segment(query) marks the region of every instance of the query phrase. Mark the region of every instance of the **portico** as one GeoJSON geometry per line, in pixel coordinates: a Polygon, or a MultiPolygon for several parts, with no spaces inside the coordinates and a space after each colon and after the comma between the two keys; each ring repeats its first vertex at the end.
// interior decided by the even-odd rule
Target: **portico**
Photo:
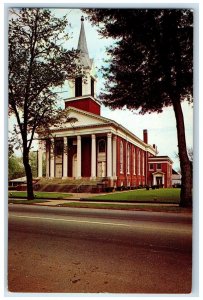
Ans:
{"type": "Polygon", "coordinates": [[[98,177],[107,177],[112,180],[114,171],[114,178],[116,175],[116,158],[117,152],[116,137],[111,132],[87,135],[65,136],[57,136],[54,138],[39,141],[38,162],[38,177],[42,177],[42,153],[44,148],[46,152],[46,178],[65,178],[69,177],[79,179],[83,177],[90,177],[90,179],[95,179],[98,177]]]}
{"type": "Polygon", "coordinates": [[[153,185],[162,186],[164,186],[164,173],[162,172],[154,172],[153,174],[152,172],[153,180],[153,185]]]}

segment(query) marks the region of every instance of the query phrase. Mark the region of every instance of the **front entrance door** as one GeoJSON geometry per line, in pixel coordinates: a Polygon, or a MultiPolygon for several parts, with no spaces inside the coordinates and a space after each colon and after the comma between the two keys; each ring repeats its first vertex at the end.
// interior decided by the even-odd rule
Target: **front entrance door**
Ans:
{"type": "Polygon", "coordinates": [[[55,177],[57,178],[61,178],[62,176],[62,164],[56,164],[55,169],[55,174],[56,172],[55,177]]]}
{"type": "Polygon", "coordinates": [[[97,176],[100,177],[105,177],[106,175],[106,143],[105,138],[104,140],[103,138],[98,141],[98,146],[97,163],[97,176]]]}
{"type": "Polygon", "coordinates": [[[156,177],[156,184],[159,186],[163,185],[162,184],[162,177],[156,177]]]}
{"type": "Polygon", "coordinates": [[[77,154],[75,154],[73,155],[72,164],[72,177],[76,178],[77,176],[77,154]]]}
{"type": "Polygon", "coordinates": [[[98,177],[105,177],[106,175],[106,162],[102,161],[103,162],[98,162],[98,177]]]}

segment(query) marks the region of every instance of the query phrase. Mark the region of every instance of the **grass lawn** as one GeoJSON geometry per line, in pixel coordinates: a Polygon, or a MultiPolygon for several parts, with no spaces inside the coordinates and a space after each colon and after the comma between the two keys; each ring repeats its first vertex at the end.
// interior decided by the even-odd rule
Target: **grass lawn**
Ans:
{"type": "Polygon", "coordinates": [[[120,192],[116,192],[109,194],[104,195],[100,195],[89,198],[90,199],[99,200],[120,201],[125,201],[146,202],[151,202],[153,203],[158,202],[165,203],[163,202],[170,203],[179,203],[180,199],[180,189],[176,188],[167,188],[169,189],[144,190],[146,189],[135,190],[120,192]]]}
{"type": "MultiPolygon", "coordinates": [[[[55,206],[82,208],[95,208],[106,209],[139,210],[155,211],[168,212],[188,212],[188,210],[180,207],[176,205],[169,206],[164,204],[165,203],[179,204],[180,189],[169,189],[145,190],[134,190],[122,192],[117,192],[111,193],[104,195],[100,195],[92,197],[91,196],[91,200],[96,200],[100,203],[91,202],[87,203],[85,201],[89,201],[90,199],[84,199],[84,201],[77,202],[68,202],[61,204],[56,204],[55,206]],[[115,201],[126,201],[130,201],[141,202],[138,204],[128,204],[130,203],[122,204],[115,201]],[[98,200],[104,200],[115,202],[116,203],[102,203],[98,200]],[[147,202],[147,204],[142,204],[142,202],[147,202]]],[[[71,197],[71,194],[63,193],[58,193],[36,192],[34,193],[36,196],[34,200],[25,200],[19,198],[22,198],[26,198],[27,192],[9,192],[9,198],[18,198],[19,200],[10,199],[8,203],[21,204],[35,204],[42,202],[47,202],[43,199],[65,199],[71,197]]]]}
{"type": "Polygon", "coordinates": [[[48,202],[50,201],[42,199],[26,200],[22,199],[16,200],[17,199],[12,199],[8,201],[8,204],[31,204],[29,205],[33,204],[42,203],[48,202]]]}
{"type": "MultiPolygon", "coordinates": [[[[34,192],[35,198],[36,199],[64,199],[72,197],[72,194],[64,193],[41,192],[34,192]]],[[[20,191],[18,192],[14,191],[16,192],[9,192],[8,194],[9,198],[26,198],[27,196],[27,192],[20,191]]]]}
{"type": "MultiPolygon", "coordinates": [[[[143,189],[120,192],[116,192],[103,195],[99,195],[95,196],[89,198],[89,200],[120,201],[144,202],[155,203],[179,203],[180,199],[180,189],[176,188],[165,189],[147,190],[143,189]]],[[[72,197],[72,194],[65,193],[49,192],[34,192],[35,199],[66,199],[72,197]]],[[[27,192],[19,191],[20,192],[13,191],[8,193],[9,198],[27,198],[27,192]]]]}

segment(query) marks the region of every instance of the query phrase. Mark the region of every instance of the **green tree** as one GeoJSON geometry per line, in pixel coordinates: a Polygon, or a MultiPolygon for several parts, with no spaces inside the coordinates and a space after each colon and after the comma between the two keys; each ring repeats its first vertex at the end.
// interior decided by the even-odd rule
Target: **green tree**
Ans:
{"type": "Polygon", "coordinates": [[[38,175],[38,152],[36,151],[30,151],[29,160],[32,172],[33,177],[37,177],[38,175]]]}
{"type": "Polygon", "coordinates": [[[180,206],[192,206],[192,184],[191,167],[187,152],[185,134],[184,119],[181,104],[182,100],[192,101],[193,73],[193,14],[191,10],[181,9],[85,9],[85,10],[93,24],[99,25],[99,32],[104,37],[110,37],[115,39],[115,43],[109,48],[107,52],[110,56],[109,65],[103,68],[104,79],[106,79],[105,90],[100,97],[104,104],[109,106],[113,109],[126,107],[131,110],[136,109],[142,114],[154,112],[162,112],[163,108],[167,106],[172,106],[175,114],[176,120],[179,154],[182,177],[181,199],[180,206]]]}
{"type": "Polygon", "coordinates": [[[9,143],[8,146],[8,156],[9,158],[14,154],[13,145],[9,143]]]}
{"type": "Polygon", "coordinates": [[[59,122],[64,115],[66,116],[66,112],[57,108],[58,94],[55,89],[62,85],[69,76],[73,77],[74,72],[76,72],[76,68],[75,59],[78,54],[74,51],[68,51],[63,47],[63,43],[68,39],[68,35],[64,32],[68,24],[66,16],[60,19],[54,17],[50,10],[34,8],[24,8],[20,9],[11,9],[9,19],[9,113],[15,115],[17,121],[17,125],[15,135],[20,135],[22,143],[23,162],[27,179],[27,191],[28,199],[33,199],[32,172],[29,160],[29,154],[33,139],[37,131],[44,135],[48,134],[50,126],[59,122]]]}
{"type": "Polygon", "coordinates": [[[23,164],[22,157],[17,157],[16,155],[12,154],[13,155],[9,156],[8,163],[8,179],[10,180],[18,178],[23,177],[25,176],[25,172],[23,164]]]}

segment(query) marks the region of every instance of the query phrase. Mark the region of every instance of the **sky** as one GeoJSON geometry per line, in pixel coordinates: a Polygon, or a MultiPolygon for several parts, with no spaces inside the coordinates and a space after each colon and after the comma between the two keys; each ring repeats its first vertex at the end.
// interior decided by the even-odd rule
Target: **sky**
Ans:
{"type": "MultiPolygon", "coordinates": [[[[178,150],[176,123],[174,112],[172,107],[164,108],[162,113],[159,114],[155,113],[140,115],[139,116],[138,111],[130,111],[126,109],[120,110],[119,109],[111,110],[109,108],[102,105],[101,108],[101,115],[108,118],[112,119],[118,123],[125,127],[141,139],[143,139],[143,130],[148,129],[148,143],[152,145],[155,144],[158,149],[158,155],[167,155],[173,160],[173,168],[178,171],[180,168],[179,160],[177,156],[178,150]]],[[[110,46],[114,41],[111,39],[102,38],[97,31],[97,27],[92,25],[86,18],[84,23],[87,43],[90,58],[93,58],[96,69],[97,76],[97,84],[96,91],[97,97],[99,100],[99,95],[104,87],[104,80],[100,68],[104,65],[104,61],[107,57],[106,51],[106,47],[110,46]]],[[[77,48],[80,30],[81,22],[80,20],[82,15],[87,16],[86,14],[79,9],[71,8],[55,8],[51,10],[55,16],[60,18],[66,14],[69,24],[66,29],[66,30],[70,37],[70,39],[63,45],[68,49],[77,48]]],[[[193,105],[189,105],[187,101],[182,103],[183,115],[184,113],[186,140],[188,148],[193,148],[193,105]]],[[[68,84],[66,81],[65,84],[61,90],[63,99],[67,99],[69,95],[68,92],[68,84]]],[[[9,118],[9,127],[11,131],[14,118],[9,118]]],[[[61,103],[61,107],[64,107],[64,102],[62,99],[61,103]]],[[[36,143],[33,143],[34,147],[33,149],[37,148],[36,143]]],[[[22,155],[19,150],[17,154],[22,155]]]]}
{"type": "MultiPolygon", "coordinates": [[[[143,129],[148,129],[148,144],[156,144],[158,148],[158,155],[167,155],[172,159],[174,163],[173,165],[174,169],[179,170],[179,160],[177,157],[178,149],[177,144],[177,136],[175,115],[172,107],[164,108],[163,112],[159,114],[155,113],[139,115],[137,111],[121,110],[112,110],[102,105],[101,110],[101,115],[108,118],[112,119],[121,124],[143,140],[143,129]]],[[[104,61],[107,57],[106,52],[106,48],[113,43],[113,39],[104,39],[98,34],[96,26],[94,26],[86,19],[84,23],[88,49],[90,58],[93,57],[97,73],[97,87],[96,92],[99,99],[99,94],[104,87],[104,81],[100,69],[104,63],[104,61]]],[[[77,48],[81,23],[80,19],[82,15],[87,16],[79,9],[54,9],[53,12],[55,16],[60,17],[66,13],[70,24],[66,31],[70,34],[71,38],[67,43],[67,48],[77,48]]],[[[185,122],[186,140],[188,148],[193,148],[193,105],[189,105],[185,101],[182,106],[185,122]]],[[[66,91],[63,95],[64,98],[68,98],[68,92],[65,86],[66,91]]]]}

